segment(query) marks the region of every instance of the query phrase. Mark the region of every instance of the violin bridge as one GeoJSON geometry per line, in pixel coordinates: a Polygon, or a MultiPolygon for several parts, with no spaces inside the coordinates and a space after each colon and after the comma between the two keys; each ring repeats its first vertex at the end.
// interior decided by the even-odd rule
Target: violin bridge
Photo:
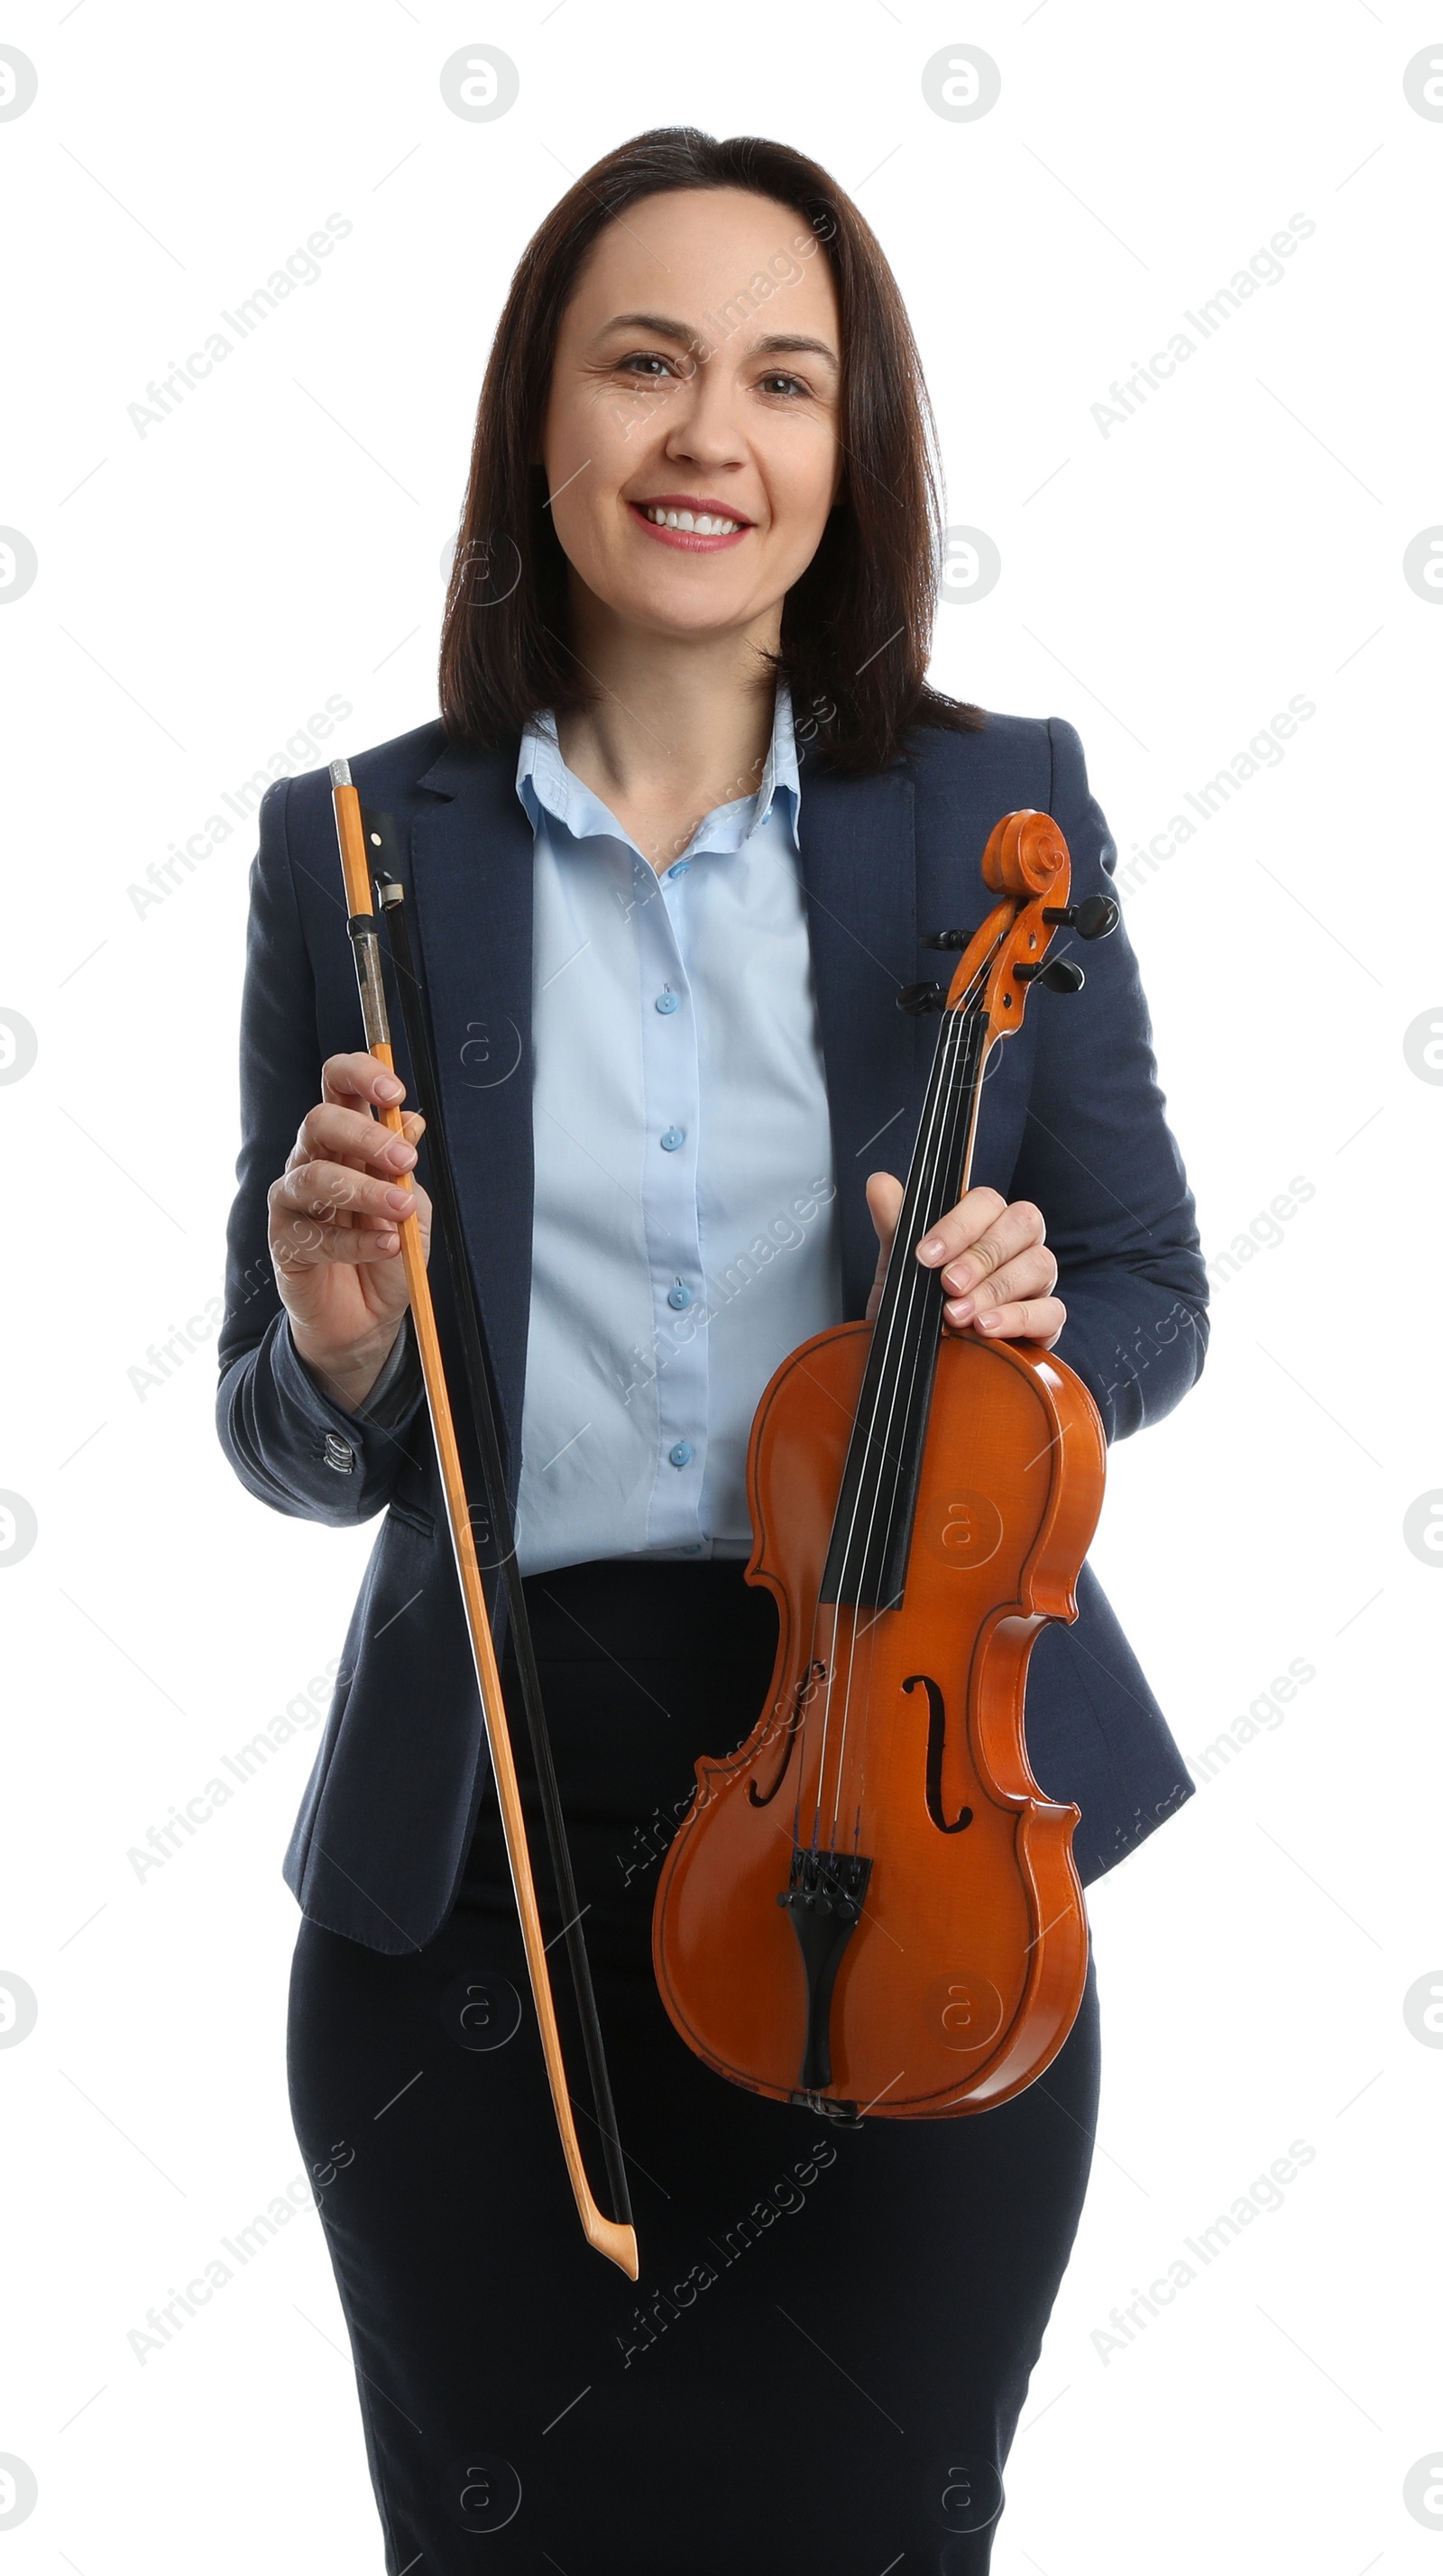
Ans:
{"type": "MultiPolygon", "coordinates": [[[[799,2089],[809,2104],[831,2084],[830,2011],[836,1978],[844,1950],[859,1921],[873,1864],[868,1856],[793,1848],[789,1887],[777,1895],[777,1904],[788,1910],[802,1955],[808,1990],[807,2029],[799,2089]]],[[[855,2105],[844,2106],[855,2116],[855,2105]]]]}

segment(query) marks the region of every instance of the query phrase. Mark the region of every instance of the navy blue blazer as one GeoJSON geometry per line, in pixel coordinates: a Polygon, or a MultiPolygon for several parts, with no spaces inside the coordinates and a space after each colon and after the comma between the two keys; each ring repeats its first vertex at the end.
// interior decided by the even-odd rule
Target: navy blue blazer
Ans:
{"type": "MultiPolygon", "coordinates": [[[[322,1058],[363,1044],[327,776],[323,769],[273,784],[260,805],[241,1031],[241,1136],[220,1345],[219,1436],[244,1486],[278,1511],[345,1527],[384,1514],[346,1639],[327,1724],[283,1866],[305,1915],[376,1950],[400,1954],[425,1946],[450,1910],[489,1773],[482,1719],[424,1405],[389,1431],[331,1402],[297,1360],[267,1253],[267,1195],[318,1092],[322,1058]]],[[[938,970],[926,934],[979,923],[989,905],[979,859],[997,817],[1024,806],[1054,813],[1070,844],[1076,897],[1105,890],[1116,850],[1087,782],[1080,738],[1068,722],[992,716],[975,735],[918,729],[905,756],[874,778],[841,776],[817,746],[801,745],[800,849],[838,1182],[845,1317],[863,1317],[877,1258],[863,1182],[877,1165],[906,1174],[938,1024],[897,1010],[897,990],[938,970]]],[[[1075,999],[1039,992],[1018,1034],[997,1050],[982,1112],[973,1179],[1042,1208],[1068,1312],[1058,1350],[1091,1390],[1112,1440],[1166,1414],[1194,1382],[1204,1358],[1206,1283],[1190,1194],[1158,1088],[1139,973],[1125,928],[1086,951],[1087,988],[1075,999]]],[[[513,1504],[519,1475],[533,1205],[531,1042],[533,832],[514,787],[519,739],[491,751],[449,746],[436,721],[351,760],[364,810],[390,816],[432,1006],[435,1050],[471,1264],[490,1342],[513,1504]]],[[[1028,1750],[1043,1789],[1083,1811],[1075,1848],[1084,1882],[1106,1872],[1194,1791],[1171,1733],[1091,1568],[1083,1568],[1075,1625],[1048,1624],[1033,1647],[1027,1693],[1028,1750]]],[[[444,1262],[430,1265],[442,1341],[457,1348],[444,1262]]],[[[505,1607],[494,1573],[487,1584],[499,1647],[505,1607]]],[[[398,1069],[415,1089],[399,1033],[398,1069]]]]}

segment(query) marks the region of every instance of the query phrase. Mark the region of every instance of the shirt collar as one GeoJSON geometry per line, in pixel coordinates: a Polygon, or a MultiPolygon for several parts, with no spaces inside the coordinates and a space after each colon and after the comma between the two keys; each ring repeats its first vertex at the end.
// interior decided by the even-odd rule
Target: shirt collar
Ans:
{"type": "MultiPolygon", "coordinates": [[[[561,754],[553,712],[547,708],[528,721],[522,732],[515,785],[534,830],[542,810],[578,840],[597,834],[636,847],[601,798],[570,770],[561,754]]],[[[766,822],[780,799],[780,810],[795,845],[800,797],[800,781],[790,695],[786,681],[777,677],[772,735],[759,788],[751,795],[724,802],[705,817],[687,848],[688,857],[710,850],[733,851],[766,822]]]]}

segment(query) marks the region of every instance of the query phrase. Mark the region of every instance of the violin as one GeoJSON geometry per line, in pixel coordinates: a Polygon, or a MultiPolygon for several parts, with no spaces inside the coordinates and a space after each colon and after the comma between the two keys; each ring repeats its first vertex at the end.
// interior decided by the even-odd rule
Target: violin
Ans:
{"type": "Polygon", "coordinates": [[[661,1997],[680,2036],[704,2062],[736,2084],[840,2121],[968,2115],[1007,2101],[1043,2072],[1068,2036],[1084,1994],[1089,1932],[1071,1841],[1081,1810],[1047,1799],[1028,1766],[1023,1708],[1029,1652],[1045,1621],[1076,1619],[1075,1582],[1100,1513],[1106,1464],[1103,1422],[1080,1378],[1047,1350],[945,1325],[941,1274],[918,1263],[913,1248],[967,1189],[988,1058],[1021,1024],[1032,985],[1075,994],[1085,979],[1073,960],[1046,955],[1058,927],[1095,939],[1116,927],[1118,906],[1101,895],[1072,906],[1068,844],[1051,816],[1029,809],[1004,815],[988,838],[981,875],[998,900],[977,932],[939,932],[928,945],[962,952],[950,984],[907,987],[901,1007],[941,1010],[941,1026],[876,1317],[815,1334],[779,1365],[756,1407],[746,1468],[754,1544],[745,1575],[775,1596],[780,1632],[768,1699],[756,1727],[733,1754],[698,1761],[696,1792],[666,1855],[653,1912],[653,1959],[661,1997]]]}

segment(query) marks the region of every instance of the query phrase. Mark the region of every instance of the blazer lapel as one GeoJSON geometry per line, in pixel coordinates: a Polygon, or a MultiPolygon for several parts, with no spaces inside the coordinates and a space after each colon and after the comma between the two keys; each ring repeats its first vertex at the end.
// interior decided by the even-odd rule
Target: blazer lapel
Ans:
{"type": "Polygon", "coordinates": [[[865,1199],[865,1178],[876,1168],[906,1176],[936,1024],[903,1014],[895,1007],[898,991],[918,976],[913,783],[903,762],[871,778],[846,777],[828,768],[810,746],[799,746],[800,795],[798,831],[820,1033],[829,1098],[838,1191],[845,1317],[863,1316],[877,1261],[877,1240],[865,1199]]]}
{"type": "Polygon", "coordinates": [[[439,1085],[470,1263],[489,1345],[514,1501],[521,1455],[521,1423],[529,1316],[534,1183],[532,1116],[532,969],[533,831],[515,790],[516,742],[498,752],[448,745],[419,781],[421,794],[411,831],[411,895],[430,1005],[439,1085]]]}

